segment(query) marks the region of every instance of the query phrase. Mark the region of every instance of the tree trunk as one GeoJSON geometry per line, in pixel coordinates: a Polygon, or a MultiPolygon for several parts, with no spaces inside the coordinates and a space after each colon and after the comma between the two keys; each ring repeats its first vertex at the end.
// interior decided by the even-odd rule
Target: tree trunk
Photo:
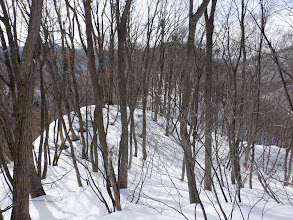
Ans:
{"type": "Polygon", "coordinates": [[[147,134],[146,129],[146,117],[147,99],[148,92],[147,83],[147,78],[146,73],[147,75],[147,70],[144,71],[143,88],[143,109],[142,107],[143,115],[142,132],[142,146],[143,160],[146,160],[147,156],[146,147],[146,138],[147,134]]]}
{"type": "Polygon", "coordinates": [[[94,115],[93,130],[93,137],[90,146],[90,156],[91,160],[92,168],[94,172],[98,172],[98,152],[97,147],[98,149],[97,136],[97,115],[96,117],[97,113],[95,109],[94,115]]]}
{"type": "MultiPolygon", "coordinates": [[[[84,126],[82,117],[80,109],[80,100],[79,95],[77,82],[75,74],[75,61],[74,63],[75,58],[75,54],[74,41],[72,36],[71,40],[72,48],[70,51],[70,66],[73,83],[74,93],[75,112],[76,112],[78,116],[79,126],[80,135],[82,142],[82,158],[88,158],[88,148],[85,140],[84,133],[84,126]]],[[[86,132],[88,132],[87,130],[86,132]]]]}
{"type": "MultiPolygon", "coordinates": [[[[95,56],[93,46],[93,38],[92,40],[93,28],[91,18],[91,0],[85,0],[84,3],[85,15],[86,29],[87,43],[88,47],[87,51],[88,61],[88,66],[91,77],[92,82],[94,91],[96,108],[95,109],[95,123],[96,123],[99,136],[99,140],[101,148],[104,164],[104,168],[106,172],[106,177],[107,187],[109,187],[109,182],[113,188],[115,200],[115,205],[117,210],[121,210],[120,197],[120,193],[118,185],[116,179],[113,167],[111,160],[111,155],[109,155],[109,150],[107,144],[105,129],[104,128],[102,99],[101,90],[96,72],[95,56]]],[[[127,163],[126,165],[126,171],[127,169],[127,163]]]]}
{"type": "Polygon", "coordinates": [[[204,185],[204,189],[211,191],[212,189],[212,133],[213,123],[212,100],[212,73],[213,69],[212,66],[213,60],[212,56],[213,44],[213,39],[214,19],[214,15],[216,7],[217,0],[213,0],[212,5],[210,17],[208,17],[207,9],[205,12],[206,30],[206,39],[207,43],[206,47],[206,67],[205,90],[204,98],[205,106],[205,127],[204,131],[205,135],[205,168],[204,185]]]}
{"type": "Polygon", "coordinates": [[[181,181],[184,181],[185,175],[186,160],[185,156],[183,156],[182,165],[181,181]]]}
{"type": "Polygon", "coordinates": [[[131,0],[126,0],[125,6],[121,16],[120,15],[120,8],[119,6],[120,0],[116,0],[116,18],[118,34],[118,71],[119,85],[120,104],[122,133],[121,134],[121,139],[119,149],[119,167],[118,176],[119,188],[127,188],[128,172],[127,165],[128,167],[128,130],[127,109],[127,95],[125,74],[126,66],[125,58],[126,52],[125,48],[127,32],[127,23],[128,17],[130,12],[131,0]]]}
{"type": "Polygon", "coordinates": [[[131,119],[132,132],[134,143],[135,149],[134,156],[137,157],[138,151],[137,142],[135,130],[134,119],[133,115],[131,119]]]}
{"type": "MultiPolygon", "coordinates": [[[[162,88],[164,73],[165,54],[165,46],[164,42],[165,32],[165,21],[166,20],[162,19],[161,24],[161,33],[160,52],[160,70],[159,81],[157,85],[157,91],[155,94],[155,105],[154,119],[155,123],[157,121],[157,117],[159,110],[159,108],[161,101],[162,88]]],[[[167,131],[166,132],[167,134],[167,131]]]]}
{"type": "Polygon", "coordinates": [[[129,131],[130,135],[129,148],[130,148],[129,159],[128,169],[132,169],[131,168],[133,153],[133,138],[134,134],[133,136],[134,124],[133,125],[134,121],[134,109],[131,109],[130,112],[130,133],[129,131]]]}
{"type": "Polygon", "coordinates": [[[3,214],[2,216],[1,206],[0,208],[0,220],[3,220],[3,214]]]}
{"type": "Polygon", "coordinates": [[[46,97],[44,100],[44,111],[45,117],[44,115],[45,124],[45,128],[46,132],[44,146],[44,166],[43,170],[42,179],[45,179],[47,174],[48,162],[48,160],[50,165],[51,165],[50,156],[49,146],[48,141],[49,143],[49,116],[47,102],[46,97]]]}
{"type": "Polygon", "coordinates": [[[143,88],[144,86],[143,91],[144,89],[143,96],[143,110],[142,108],[143,113],[143,117],[142,134],[142,146],[143,160],[146,160],[147,156],[146,147],[146,135],[147,137],[146,128],[146,115],[147,99],[147,89],[145,83],[146,85],[146,78],[144,78],[144,83],[145,81],[143,88]]]}
{"type": "Polygon", "coordinates": [[[186,159],[186,169],[188,184],[189,195],[190,203],[200,203],[204,213],[205,218],[206,216],[203,205],[200,200],[198,192],[196,187],[196,183],[194,170],[195,166],[194,155],[192,155],[191,145],[190,140],[190,136],[187,131],[187,128],[189,117],[190,95],[191,81],[190,77],[193,66],[193,51],[196,26],[199,19],[202,15],[206,9],[209,2],[209,0],[203,1],[199,7],[196,13],[193,13],[193,0],[190,0],[189,11],[189,29],[187,46],[186,63],[185,70],[182,76],[182,81],[183,89],[180,116],[179,115],[180,123],[180,134],[182,142],[182,146],[184,151],[184,155],[186,159]]]}
{"type": "MultiPolygon", "coordinates": [[[[291,150],[290,151],[290,155],[288,167],[287,182],[291,181],[290,180],[292,167],[293,154],[292,150],[292,146],[290,146],[291,150]]],[[[288,184],[289,183],[285,183],[284,186],[287,186],[288,184]]]]}
{"type": "MultiPolygon", "coordinates": [[[[172,81],[173,69],[173,65],[174,57],[175,56],[171,55],[172,56],[171,60],[172,59],[169,65],[169,66],[168,83],[167,100],[167,106],[166,123],[166,131],[165,135],[168,136],[169,136],[170,123],[171,117],[171,101],[172,85],[172,81]]],[[[173,49],[171,53],[175,52],[173,51],[173,49]]]]}
{"type": "Polygon", "coordinates": [[[71,138],[68,133],[70,133],[67,130],[66,125],[63,119],[62,121],[62,125],[64,129],[66,138],[69,143],[70,147],[71,158],[72,158],[73,163],[76,174],[76,176],[79,188],[80,187],[82,187],[82,185],[80,173],[77,165],[77,161],[75,155],[73,144],[71,138]]]}
{"type": "Polygon", "coordinates": [[[16,100],[14,112],[16,117],[15,137],[14,162],[13,205],[11,219],[14,220],[30,220],[29,209],[29,197],[30,183],[29,179],[30,163],[30,155],[32,148],[32,119],[32,109],[34,86],[34,75],[33,77],[34,62],[33,58],[39,37],[39,33],[42,14],[42,10],[43,0],[33,0],[31,7],[29,26],[27,39],[22,53],[22,57],[19,68],[18,76],[17,91],[18,95],[16,100]]]}
{"type": "Polygon", "coordinates": [[[40,177],[36,171],[33,158],[33,153],[31,149],[29,156],[29,173],[30,179],[29,177],[30,183],[30,192],[31,198],[35,198],[41,196],[46,195],[44,190],[42,186],[41,179],[41,175],[40,177]]]}
{"type": "Polygon", "coordinates": [[[39,71],[40,71],[40,81],[41,99],[41,122],[40,141],[39,146],[38,159],[38,163],[37,165],[39,178],[40,177],[42,176],[42,155],[43,149],[44,133],[45,121],[44,123],[45,118],[44,114],[45,114],[44,110],[45,100],[44,81],[42,66],[39,71]]]}

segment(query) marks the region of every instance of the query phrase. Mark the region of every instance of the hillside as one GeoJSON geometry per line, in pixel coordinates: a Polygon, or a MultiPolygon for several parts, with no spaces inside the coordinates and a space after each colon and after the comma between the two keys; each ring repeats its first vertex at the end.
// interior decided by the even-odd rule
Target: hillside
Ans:
{"type": "MultiPolygon", "coordinates": [[[[97,195],[104,196],[106,201],[110,204],[110,199],[107,193],[104,180],[101,172],[92,173],[90,162],[81,158],[81,146],[80,141],[74,142],[74,148],[78,161],[78,167],[81,174],[83,187],[78,187],[70,153],[70,148],[63,150],[57,167],[49,165],[47,179],[42,181],[47,195],[30,200],[30,211],[32,219],[48,220],[53,219],[132,219],[194,219],[196,210],[196,219],[203,219],[202,211],[199,205],[189,204],[187,182],[180,180],[181,176],[183,152],[176,135],[176,130],[168,137],[164,135],[165,118],[158,117],[158,122],[154,122],[149,111],[147,119],[147,149],[148,155],[147,160],[143,161],[140,147],[141,143],[140,135],[142,124],[141,110],[136,110],[134,114],[138,144],[138,157],[133,157],[131,169],[129,171],[129,188],[121,191],[122,212],[116,212],[108,214],[106,207],[99,199],[97,195]],[[100,195],[97,188],[101,191],[100,195]]],[[[216,136],[213,143],[217,143],[218,151],[212,150],[219,155],[221,167],[214,161],[214,167],[218,174],[220,168],[224,178],[224,187],[223,191],[228,200],[226,203],[217,178],[213,177],[213,183],[219,200],[216,199],[214,192],[203,191],[199,186],[200,196],[209,220],[225,219],[221,207],[228,219],[292,219],[293,213],[292,205],[293,193],[292,185],[284,187],[279,180],[283,178],[283,163],[285,150],[272,146],[256,146],[257,169],[254,173],[253,182],[253,189],[248,189],[248,173],[242,166],[245,188],[241,189],[241,203],[236,199],[235,188],[230,182],[230,172],[226,169],[228,161],[228,144],[225,137],[216,136]],[[265,191],[257,178],[257,173],[263,176],[266,181],[264,184],[268,184],[265,191]]],[[[105,123],[109,123],[107,136],[108,146],[113,148],[113,161],[117,164],[117,158],[121,127],[119,113],[116,121],[113,125],[117,112],[117,106],[110,106],[108,111],[104,109],[105,123]]],[[[204,148],[199,140],[195,148],[198,152],[196,156],[196,176],[198,185],[203,180],[204,148]]],[[[5,209],[12,202],[11,194],[1,174],[0,206],[5,209]]],[[[54,121],[50,125],[51,132],[49,145],[52,159],[54,155],[54,121]]],[[[10,219],[10,210],[4,213],[4,219],[10,219]]],[[[88,108],[91,117],[93,115],[94,105],[88,108]]],[[[39,138],[34,142],[35,150],[38,150],[39,138]]],[[[76,116],[74,122],[75,127],[79,127],[76,116]]],[[[102,166],[102,157],[99,157],[100,168],[102,166]]],[[[81,110],[85,118],[85,106],[81,110]]],[[[14,165],[10,164],[11,170],[14,165]]]]}

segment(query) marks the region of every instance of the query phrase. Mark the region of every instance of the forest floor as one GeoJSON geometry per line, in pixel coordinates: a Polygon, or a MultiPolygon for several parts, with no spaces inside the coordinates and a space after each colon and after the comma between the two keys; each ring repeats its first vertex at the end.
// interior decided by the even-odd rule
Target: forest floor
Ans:
{"type": "MultiPolygon", "coordinates": [[[[153,121],[151,111],[147,116],[147,150],[148,154],[146,162],[142,160],[141,144],[142,112],[138,109],[134,115],[138,146],[138,157],[133,157],[131,168],[128,175],[128,189],[121,190],[121,202],[123,211],[109,214],[105,206],[99,199],[98,187],[111,209],[111,202],[106,190],[105,183],[101,172],[92,173],[90,162],[81,158],[81,141],[74,142],[75,151],[78,161],[78,167],[81,174],[83,187],[78,187],[75,172],[70,154],[70,148],[63,150],[57,166],[49,166],[47,178],[42,182],[47,195],[30,200],[30,212],[32,220],[69,219],[84,219],[88,220],[101,219],[118,220],[129,219],[133,220],[178,219],[203,219],[203,212],[200,205],[189,204],[187,180],[181,181],[183,153],[176,130],[169,137],[165,136],[165,121],[164,117],[159,117],[157,122],[153,121]]],[[[285,150],[272,146],[256,146],[256,164],[252,179],[253,189],[249,189],[249,171],[242,167],[242,177],[245,185],[241,192],[241,203],[236,193],[236,186],[231,184],[230,177],[228,154],[228,144],[226,138],[218,135],[214,135],[213,163],[219,178],[213,175],[213,192],[206,191],[198,186],[203,185],[204,148],[200,137],[195,147],[197,163],[196,168],[196,175],[199,193],[206,213],[209,220],[225,219],[224,214],[229,219],[265,219],[269,220],[276,219],[293,219],[293,185],[283,186],[284,164],[285,150]],[[221,190],[219,182],[224,182],[223,193],[221,190]],[[257,175],[261,176],[263,181],[261,185],[257,175]],[[226,196],[228,202],[224,201],[226,196]],[[218,200],[215,195],[215,190],[218,200]]],[[[117,112],[117,106],[109,106],[109,111],[104,109],[105,126],[107,127],[107,138],[109,146],[113,151],[113,160],[116,168],[121,129],[120,116],[117,112]]],[[[12,196],[1,174],[0,179],[0,205],[2,210],[12,203],[12,196]]],[[[51,160],[53,159],[55,146],[54,141],[54,127],[56,123],[52,122],[50,126],[50,144],[51,160]]],[[[94,107],[90,106],[88,110],[89,118],[93,117],[94,107]]],[[[3,214],[5,219],[10,219],[11,209],[3,214]]],[[[33,143],[37,152],[39,143],[39,138],[33,143]]],[[[79,127],[76,115],[73,126],[79,127]]],[[[85,119],[85,107],[82,107],[82,114],[85,119]]],[[[99,157],[100,168],[102,166],[102,157],[99,157]]],[[[13,164],[9,164],[10,168],[13,169],[13,164]]],[[[92,127],[88,130],[92,133],[92,127]]]]}

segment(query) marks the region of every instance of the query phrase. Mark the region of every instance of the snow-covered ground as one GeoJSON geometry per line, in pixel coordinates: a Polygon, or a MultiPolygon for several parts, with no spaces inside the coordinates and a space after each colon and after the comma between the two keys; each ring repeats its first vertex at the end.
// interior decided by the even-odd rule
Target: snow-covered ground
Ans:
{"type": "MultiPolygon", "coordinates": [[[[47,195],[30,200],[30,212],[32,219],[48,220],[53,219],[87,219],[120,219],[142,220],[167,219],[203,219],[202,210],[199,205],[189,204],[187,181],[181,181],[182,160],[183,152],[175,132],[167,138],[164,131],[165,119],[159,116],[157,123],[153,121],[150,112],[147,117],[147,148],[148,156],[146,161],[142,161],[141,144],[142,140],[139,135],[142,128],[142,113],[139,109],[134,113],[139,151],[138,157],[133,157],[131,169],[129,171],[128,189],[121,190],[121,200],[123,211],[109,214],[103,203],[98,199],[96,186],[100,189],[103,196],[111,204],[101,172],[91,172],[91,165],[88,161],[81,159],[81,141],[74,142],[75,151],[78,161],[78,166],[81,174],[83,187],[78,187],[69,148],[63,151],[57,166],[49,166],[48,170],[47,179],[43,180],[44,188],[47,195]]],[[[217,153],[220,158],[221,167],[219,168],[215,159],[214,167],[219,176],[221,168],[224,184],[223,193],[219,187],[219,180],[214,176],[214,184],[218,199],[215,196],[214,192],[205,191],[199,188],[200,196],[209,220],[224,219],[223,211],[228,219],[265,219],[269,220],[276,219],[293,219],[293,192],[292,185],[284,187],[282,183],[283,173],[284,150],[273,146],[256,146],[256,157],[258,172],[267,180],[265,184],[269,185],[269,193],[275,196],[278,203],[266,193],[257,178],[256,173],[253,177],[253,189],[249,189],[248,179],[249,172],[243,168],[242,175],[245,181],[245,186],[241,191],[241,204],[237,199],[235,187],[230,182],[230,173],[225,167],[228,162],[228,145],[225,137],[217,136],[217,150],[214,150],[213,159],[217,153]],[[269,166],[266,170],[268,155],[270,155],[269,166]],[[223,194],[227,197],[228,203],[224,198],[223,194]]],[[[114,123],[118,106],[110,106],[108,111],[104,109],[105,126],[108,126],[107,137],[109,147],[113,148],[113,161],[117,162],[117,158],[121,127],[119,113],[117,119],[114,123]]],[[[196,175],[198,186],[203,182],[204,148],[199,141],[196,147],[197,153],[197,162],[196,175]]],[[[1,174],[0,185],[0,205],[2,209],[11,204],[12,197],[1,174]]],[[[54,155],[54,121],[50,126],[50,144],[51,160],[54,155]]],[[[4,213],[4,219],[10,219],[11,210],[4,213]]],[[[88,111],[90,116],[93,116],[94,106],[89,106],[88,111]]],[[[78,134],[78,123],[76,115],[74,125],[78,134]]],[[[35,142],[35,149],[38,149],[39,138],[35,142]]],[[[100,155],[99,162],[102,168],[102,159],[100,155]]],[[[85,118],[85,106],[82,111],[85,118]]]]}

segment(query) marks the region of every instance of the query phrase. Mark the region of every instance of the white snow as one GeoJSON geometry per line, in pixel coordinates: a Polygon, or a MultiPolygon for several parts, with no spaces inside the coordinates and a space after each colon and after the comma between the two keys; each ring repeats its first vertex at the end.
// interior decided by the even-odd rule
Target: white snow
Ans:
{"type": "MultiPolygon", "coordinates": [[[[111,204],[101,172],[89,172],[86,167],[91,171],[91,165],[88,161],[81,159],[81,141],[74,142],[75,152],[78,159],[78,165],[82,178],[83,187],[78,187],[75,173],[70,155],[70,148],[63,151],[57,167],[49,166],[47,179],[43,180],[44,188],[47,195],[30,200],[30,212],[32,219],[48,220],[53,219],[84,219],[88,220],[101,219],[137,220],[174,219],[196,219],[204,219],[200,205],[189,204],[187,181],[180,181],[181,173],[183,152],[178,140],[176,133],[167,137],[164,129],[165,121],[164,117],[158,117],[158,122],[153,122],[150,111],[147,116],[147,148],[148,156],[146,161],[142,161],[141,144],[142,140],[139,136],[142,128],[142,113],[139,109],[135,111],[136,134],[139,150],[138,158],[133,157],[132,166],[129,172],[128,189],[121,190],[121,200],[123,211],[108,214],[106,207],[98,198],[91,186],[97,185],[111,208],[111,204]],[[90,178],[90,173],[93,179],[90,178]]],[[[215,153],[219,153],[225,187],[224,192],[229,201],[226,203],[220,189],[218,181],[214,176],[214,183],[220,203],[228,219],[265,219],[269,220],[276,219],[293,219],[293,192],[292,185],[284,187],[279,180],[283,180],[283,165],[285,150],[272,146],[256,146],[256,159],[259,172],[266,178],[271,190],[280,202],[279,204],[267,195],[257,179],[256,173],[253,177],[253,189],[249,189],[248,179],[249,172],[243,169],[242,176],[246,180],[245,187],[241,191],[242,202],[239,203],[235,194],[235,188],[230,181],[230,172],[223,168],[228,164],[228,144],[225,137],[217,136],[219,149],[212,154],[215,159],[215,153]],[[270,173],[265,174],[265,167],[269,153],[270,155],[268,172],[273,164],[277,164],[270,173]]],[[[109,147],[113,148],[113,162],[117,174],[117,158],[121,127],[119,114],[116,122],[111,125],[115,118],[118,108],[117,106],[109,106],[109,121],[107,121],[107,108],[104,109],[105,127],[108,123],[107,141],[109,147]]],[[[203,190],[199,188],[200,196],[209,220],[224,219],[223,215],[214,193],[203,190]]],[[[0,180],[0,205],[2,210],[12,203],[12,196],[1,173],[0,180]]],[[[204,171],[200,166],[204,167],[204,148],[199,140],[196,147],[198,164],[196,168],[196,175],[198,187],[202,182],[204,171]]],[[[54,121],[50,126],[50,144],[51,160],[54,155],[54,121]]],[[[11,209],[3,213],[5,219],[10,219],[11,209]]],[[[94,106],[88,107],[89,115],[93,118],[94,106]]],[[[78,131],[78,120],[75,115],[74,125],[78,131]]],[[[35,150],[37,151],[39,138],[35,142],[35,150]]],[[[82,114],[85,119],[85,107],[82,107],[82,114]]],[[[219,175],[216,160],[213,164],[219,175]]],[[[102,158],[100,154],[99,163],[102,169],[102,158]]],[[[14,165],[9,164],[11,171],[14,165]]]]}

